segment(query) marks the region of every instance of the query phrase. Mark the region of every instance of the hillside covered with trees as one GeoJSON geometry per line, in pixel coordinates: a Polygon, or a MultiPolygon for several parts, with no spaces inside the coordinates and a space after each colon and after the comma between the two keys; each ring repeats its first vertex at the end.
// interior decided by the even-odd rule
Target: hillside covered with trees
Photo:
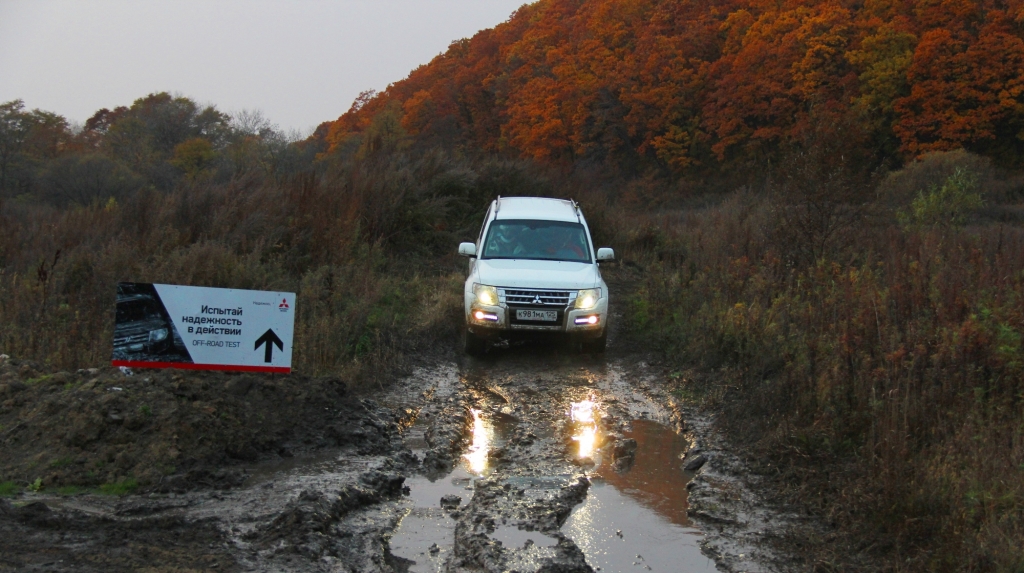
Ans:
{"type": "Polygon", "coordinates": [[[621,328],[609,351],[650,351],[670,372],[663,382],[683,399],[715,408],[722,431],[756,457],[783,505],[799,508],[828,527],[792,535],[807,571],[1023,571],[1024,559],[1024,148],[1024,2],[958,0],[763,2],[759,0],[542,0],[521,8],[507,22],[462,41],[380,93],[364,92],[347,112],[303,140],[287,136],[256,112],[231,115],[176,94],[153,93],[125,106],[99,110],[82,127],[16,99],[0,106],[0,353],[70,372],[108,362],[116,282],[137,281],[297,292],[295,370],[339,377],[355,389],[379,389],[408,355],[452,351],[459,335],[465,262],[454,254],[457,243],[474,237],[489,202],[497,195],[573,197],[581,202],[599,244],[615,246],[629,291],[616,296],[621,328]]]}
{"type": "Polygon", "coordinates": [[[62,206],[73,204],[85,206],[96,200],[123,199],[139,189],[170,190],[182,182],[211,181],[222,182],[249,171],[258,171],[279,177],[295,173],[308,166],[316,151],[301,145],[291,145],[287,137],[258,112],[243,112],[233,118],[211,106],[202,106],[190,98],[163,93],[155,93],[139,99],[131,105],[99,110],[81,126],[73,127],[64,116],[38,109],[28,110],[22,100],[0,103],[0,200],[21,197],[62,206]]]}
{"type": "Polygon", "coordinates": [[[317,135],[331,150],[344,150],[355,134],[379,138],[398,129],[418,140],[567,163],[585,162],[611,166],[623,173],[693,174],[776,160],[786,144],[797,143],[822,130],[842,133],[847,151],[864,167],[896,166],[928,152],[963,148],[993,158],[1000,166],[1024,166],[1024,5],[1018,0],[785,0],[544,0],[522,7],[507,22],[452,44],[448,51],[378,94],[365,92],[340,119],[322,126],[317,135]],[[393,128],[371,121],[385,111],[393,128]]]}

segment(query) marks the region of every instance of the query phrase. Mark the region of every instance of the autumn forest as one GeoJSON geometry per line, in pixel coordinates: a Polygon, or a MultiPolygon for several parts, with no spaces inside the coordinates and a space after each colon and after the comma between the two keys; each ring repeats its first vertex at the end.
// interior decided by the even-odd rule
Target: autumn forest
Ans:
{"type": "Polygon", "coordinates": [[[773,501],[823,526],[792,531],[777,542],[798,552],[796,571],[1024,571],[1024,165],[1024,0],[541,0],[518,9],[506,22],[462,40],[380,92],[366,91],[340,117],[323,122],[310,136],[287,135],[257,111],[229,114],[180,94],[154,93],[99,110],[81,126],[17,99],[0,107],[0,352],[57,371],[109,364],[114,286],[119,280],[297,292],[294,365],[298,372],[339,377],[352,391],[374,393],[419,355],[450,356],[460,335],[466,262],[454,253],[459,242],[477,236],[481,215],[496,196],[528,195],[573,198],[581,203],[598,244],[614,246],[620,262],[607,268],[620,319],[608,351],[647,357],[664,367],[666,389],[716,414],[716,427],[753,460],[752,471],[772,484],[773,501]]]}
{"type": "Polygon", "coordinates": [[[866,166],[897,166],[924,153],[964,148],[993,158],[1001,165],[1020,166],[1024,158],[1024,4],[1011,1],[801,1],[549,0],[522,7],[508,22],[452,44],[448,51],[379,94],[366,93],[350,111],[318,133],[333,149],[343,148],[350,135],[365,132],[377,113],[388,109],[408,133],[420,139],[456,142],[465,147],[563,162],[596,162],[637,174],[652,169],[677,174],[766,161],[779,154],[780,146],[800,141],[816,130],[843,131],[849,150],[860,155],[866,166]]]}

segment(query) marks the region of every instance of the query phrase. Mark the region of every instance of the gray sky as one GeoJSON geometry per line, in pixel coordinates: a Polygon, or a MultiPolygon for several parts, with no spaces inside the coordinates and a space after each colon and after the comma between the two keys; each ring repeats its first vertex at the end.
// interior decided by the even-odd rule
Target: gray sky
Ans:
{"type": "Polygon", "coordinates": [[[0,102],[23,98],[27,107],[56,112],[80,124],[98,109],[125,105],[152,92],[167,91],[184,95],[229,113],[245,109],[257,109],[283,129],[308,130],[321,122],[337,118],[363,89],[382,89],[447,49],[451,42],[504,22],[525,0],[339,0],[332,1],[196,0],[0,0],[0,102]]]}

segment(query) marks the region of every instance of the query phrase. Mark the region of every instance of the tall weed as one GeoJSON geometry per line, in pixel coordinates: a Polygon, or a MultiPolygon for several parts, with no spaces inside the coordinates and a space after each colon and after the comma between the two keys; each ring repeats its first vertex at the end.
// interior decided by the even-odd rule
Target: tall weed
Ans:
{"type": "Polygon", "coordinates": [[[1024,554],[1019,542],[1024,532],[1024,228],[993,223],[969,226],[961,215],[978,201],[966,172],[954,170],[942,185],[927,191],[911,216],[914,221],[945,224],[887,225],[884,218],[865,221],[846,243],[801,259],[792,257],[794,245],[779,240],[780,216],[765,197],[739,192],[719,204],[666,217],[637,218],[631,225],[658,239],[640,241],[635,252],[648,271],[628,314],[633,336],[656,341],[664,352],[684,364],[694,362],[732,372],[724,402],[726,427],[784,464],[818,476],[814,487],[828,487],[821,510],[847,529],[859,531],[900,570],[957,571],[1019,570],[1024,554]]]}
{"type": "Polygon", "coordinates": [[[395,153],[296,176],[285,182],[250,171],[223,183],[196,178],[167,193],[145,190],[102,203],[55,208],[44,204],[4,202],[0,212],[0,333],[0,352],[67,370],[109,361],[116,282],[131,281],[290,291],[299,293],[293,366],[308,373],[359,372],[378,382],[405,349],[454,340],[461,300],[461,269],[450,249],[461,238],[471,238],[495,186],[519,178],[524,184],[538,176],[524,166],[496,161],[472,162],[437,152],[414,158],[395,153]]]}

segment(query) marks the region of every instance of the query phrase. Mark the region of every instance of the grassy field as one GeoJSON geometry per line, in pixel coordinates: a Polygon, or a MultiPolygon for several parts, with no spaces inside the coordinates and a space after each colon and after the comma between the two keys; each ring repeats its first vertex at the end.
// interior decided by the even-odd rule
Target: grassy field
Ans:
{"type": "Polygon", "coordinates": [[[811,563],[821,570],[853,569],[855,560],[840,552],[852,546],[882,557],[894,571],[1024,571],[1024,373],[1024,212],[1020,204],[1020,180],[995,173],[976,157],[954,153],[933,156],[889,176],[875,188],[875,200],[860,205],[845,201],[834,186],[830,197],[794,194],[780,185],[766,193],[738,192],[703,206],[634,222],[646,235],[638,256],[646,268],[644,286],[629,304],[632,335],[657,342],[660,351],[682,369],[697,364],[715,381],[689,388],[723,411],[722,421],[732,436],[784,470],[791,497],[853,536],[850,546],[821,542],[811,563]]]}
{"type": "Polygon", "coordinates": [[[258,178],[188,184],[167,192],[141,191],[125,199],[61,208],[28,201],[7,201],[0,213],[0,324],[0,352],[59,369],[75,369],[109,362],[116,282],[129,281],[291,291],[298,294],[294,367],[311,375],[345,372],[373,362],[374,368],[360,370],[374,379],[403,351],[440,342],[455,347],[464,263],[450,246],[476,233],[465,229],[465,218],[479,217],[492,195],[503,190],[504,178],[516,179],[521,169],[514,164],[471,165],[434,155],[413,165],[389,163],[353,166],[335,173],[305,176],[282,182],[258,178]]]}
{"type": "Polygon", "coordinates": [[[793,158],[788,167],[732,192],[697,192],[693,183],[644,179],[608,181],[584,170],[570,173],[523,161],[465,157],[459,153],[393,151],[323,160],[310,169],[282,177],[248,170],[222,179],[198,174],[163,190],[150,186],[112,198],[60,205],[27,195],[4,200],[0,211],[0,351],[53,372],[102,365],[109,361],[116,282],[135,281],[298,292],[294,368],[303,374],[339,376],[358,389],[378,388],[408,357],[432,349],[447,352],[458,347],[463,261],[453,253],[459,241],[475,237],[479,218],[495,195],[542,195],[580,198],[599,244],[615,246],[625,264],[641,270],[640,288],[628,302],[629,338],[679,366],[707,373],[714,382],[683,389],[719,409],[724,429],[784,472],[785,493],[838,527],[852,545],[818,544],[812,556],[820,569],[855,569],[835,547],[865,548],[896,571],[1022,571],[1024,565],[1024,381],[1024,215],[1021,178],[993,169],[984,159],[961,152],[932,155],[884,178],[857,177],[807,156],[793,158]]]}

